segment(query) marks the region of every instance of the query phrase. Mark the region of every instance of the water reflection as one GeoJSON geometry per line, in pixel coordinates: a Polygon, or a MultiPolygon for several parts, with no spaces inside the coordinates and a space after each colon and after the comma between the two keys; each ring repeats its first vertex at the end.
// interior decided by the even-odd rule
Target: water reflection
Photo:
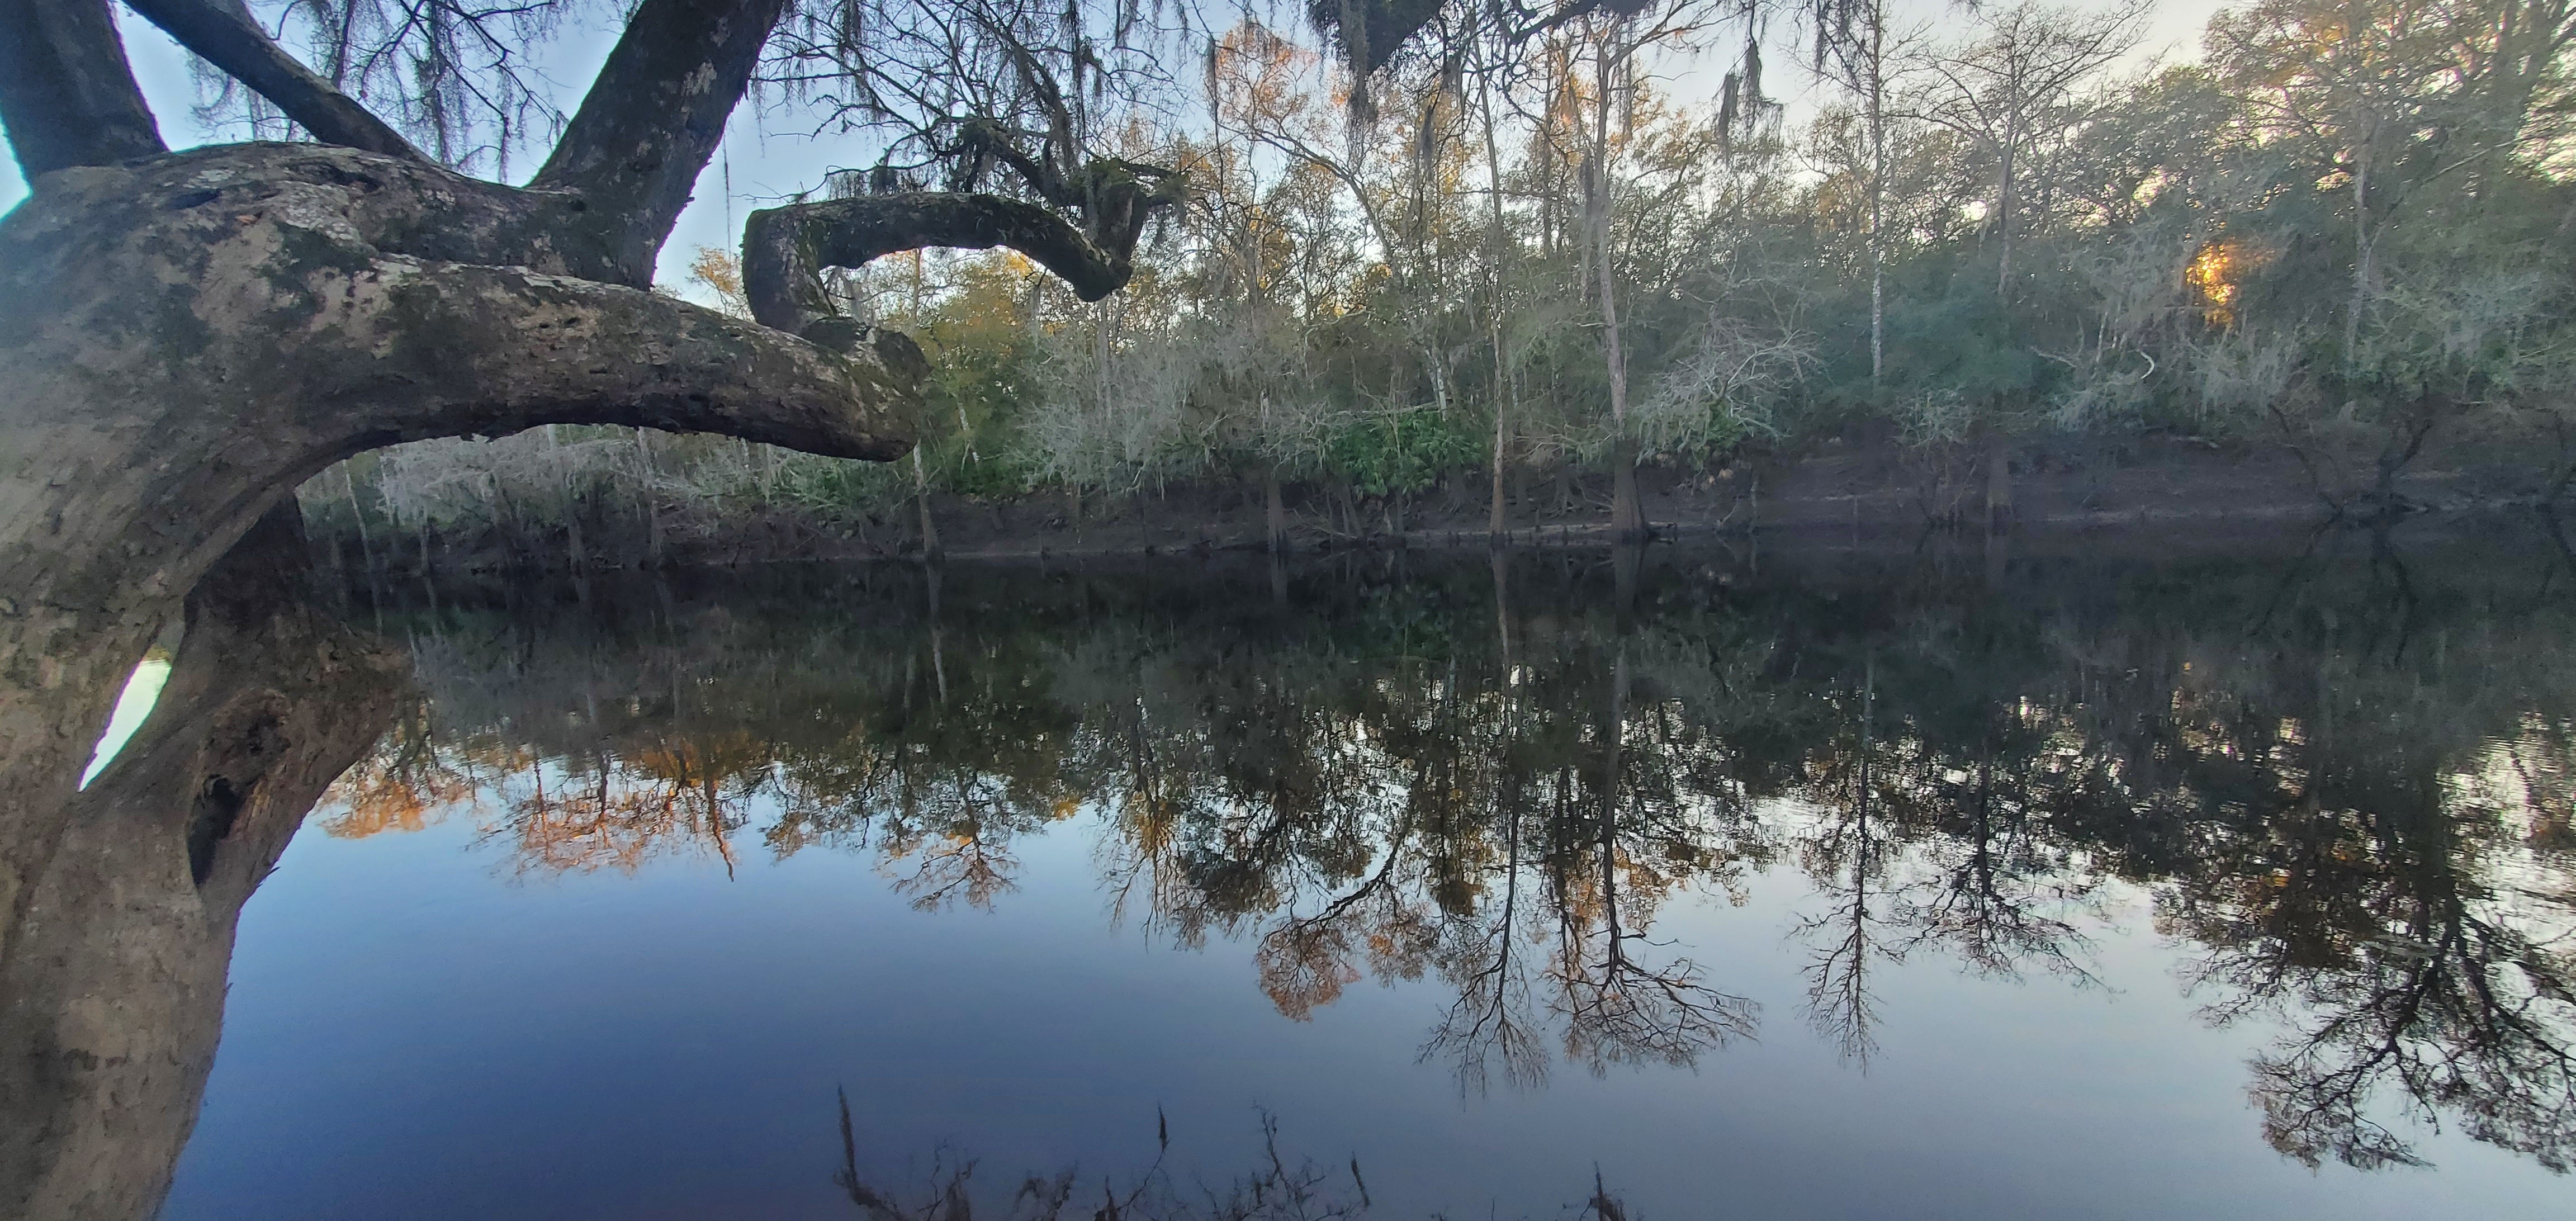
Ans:
{"type": "Polygon", "coordinates": [[[2367,556],[2153,566],[2044,560],[1962,577],[1909,561],[1872,575],[1786,569],[1756,583],[1713,561],[1651,559],[1635,615],[1617,612],[1589,561],[1532,556],[1498,568],[1362,564],[1300,573],[1282,600],[1258,568],[1166,582],[1123,572],[812,573],[722,594],[639,584],[571,604],[450,602],[408,626],[424,697],[338,789],[327,832],[367,835],[463,807],[528,871],[638,869],[658,853],[859,852],[922,909],[1007,902],[1021,839],[1076,818],[1106,827],[1096,863],[1112,916],[1184,948],[1241,940],[1279,1014],[1304,1020],[1364,980],[1438,980],[1455,998],[1421,1045],[1469,1090],[1541,1083],[1555,1066],[1689,1065],[1764,1028],[1764,1006],[1656,929],[1660,907],[1682,891],[1737,893],[1747,873],[1789,864],[1813,884],[1793,933],[1808,966],[1801,1016],[1864,1068],[1887,1020],[1871,986],[1876,966],[1934,955],[1984,977],[2095,980],[2093,940],[2115,884],[2153,894],[2155,930],[2188,949],[2187,986],[2214,1023],[2267,1015],[2296,1031],[2250,1064],[2265,1137],[2289,1157],[2370,1167],[2416,1161],[2401,1116],[2450,1126],[2563,1171],[2576,1125],[2569,669],[2564,602],[2471,556],[2401,562],[2386,548],[2367,556]]]}
{"type": "Polygon", "coordinates": [[[1815,559],[1539,554],[1465,564],[1382,557],[1301,567],[812,570],[531,590],[443,588],[434,603],[358,605],[352,630],[311,601],[285,601],[253,546],[198,594],[163,697],[114,766],[82,794],[3,961],[9,1059],[0,1199],[14,1215],[143,1217],[164,1192],[212,1062],[235,918],[310,806],[310,834],[362,839],[464,818],[510,875],[650,871],[658,860],[852,854],[924,912],[1008,905],[1033,838],[1080,827],[1110,919],[1170,947],[1243,956],[1279,1016],[1307,1020],[1371,980],[1441,989],[1418,1046],[1470,1098],[1577,1074],[1705,1066],[1736,1042],[1820,1034],[1862,1073],[1897,1023],[1876,982],[1890,965],[1940,961],[1976,977],[2099,984],[2103,946],[2141,892],[2205,1021],[2249,1031],[2250,1130],[2299,1162],[2377,1168],[2420,1162],[2420,1124],[2449,1128],[2562,1173],[2576,1144],[2576,625],[2557,569],[2468,544],[2406,550],[2340,534],[2279,555],[2155,565],[2086,554],[1815,559]],[[1787,872],[1806,883],[1788,932],[1805,987],[1766,996],[1731,962],[1664,931],[1668,909],[1787,872]]]}

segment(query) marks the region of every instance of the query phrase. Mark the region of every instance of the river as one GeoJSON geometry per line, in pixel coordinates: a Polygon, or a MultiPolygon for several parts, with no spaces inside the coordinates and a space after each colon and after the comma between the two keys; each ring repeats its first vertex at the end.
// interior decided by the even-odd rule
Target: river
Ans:
{"type": "Polygon", "coordinates": [[[241,910],[218,1051],[162,1217],[605,1218],[918,1216],[1150,1215],[1570,1217],[1605,1196],[1634,1218],[2559,1216],[2576,1130],[2576,563],[2534,527],[2419,538],[2337,529],[2212,548],[2089,538],[1605,551],[1190,558],[1014,565],[808,567],[356,589],[332,613],[408,656],[408,687],[374,746],[330,789],[241,910]]]}

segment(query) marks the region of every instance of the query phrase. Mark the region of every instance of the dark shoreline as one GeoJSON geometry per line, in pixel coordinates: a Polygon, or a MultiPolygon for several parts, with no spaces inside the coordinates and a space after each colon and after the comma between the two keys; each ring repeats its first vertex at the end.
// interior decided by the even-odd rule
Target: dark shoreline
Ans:
{"type": "MultiPolygon", "coordinates": [[[[2286,448],[2232,450],[2185,440],[2151,438],[2115,444],[2074,441],[2015,447],[2000,504],[1977,463],[1949,463],[1941,453],[1897,446],[1826,444],[1804,454],[1771,456],[1716,469],[1646,468],[1641,493],[1656,544],[1727,546],[1915,547],[1928,538],[2154,535],[2158,543],[2202,552],[2333,525],[2408,522],[2408,533],[2476,531],[2481,521],[2550,507],[2551,471],[2488,449],[2430,451],[2396,478],[2386,503],[2358,479],[2360,462],[2324,463],[2286,448]]],[[[849,528],[781,508],[677,531],[653,558],[631,528],[600,520],[576,532],[550,525],[533,532],[376,538],[370,557],[379,576],[540,570],[727,567],[781,562],[919,559],[919,533],[908,510],[849,528]]],[[[1268,532],[1258,484],[1194,485],[1087,503],[1077,524],[1066,496],[1045,491],[1000,500],[934,494],[931,504],[946,560],[1042,560],[1091,556],[1198,554],[1266,550],[1268,532]]],[[[1515,488],[1504,537],[1489,535],[1485,475],[1461,471],[1417,497],[1360,497],[1325,484],[1300,484],[1288,489],[1288,539],[1296,553],[1611,547],[1607,476],[1576,476],[1515,488]]],[[[356,538],[316,533],[327,563],[356,578],[368,567],[356,538]]]]}

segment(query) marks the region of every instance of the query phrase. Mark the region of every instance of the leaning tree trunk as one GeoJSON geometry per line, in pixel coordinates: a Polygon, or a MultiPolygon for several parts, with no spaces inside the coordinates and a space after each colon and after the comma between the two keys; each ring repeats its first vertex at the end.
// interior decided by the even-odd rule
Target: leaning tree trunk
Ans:
{"type": "Polygon", "coordinates": [[[1613,503],[1611,529],[1615,540],[1624,543],[1640,541],[1647,537],[1649,529],[1643,516],[1637,479],[1637,455],[1634,441],[1623,437],[1613,446],[1613,503]]]}
{"type": "Polygon", "coordinates": [[[294,502],[282,501],[186,602],[186,628],[168,682],[147,721],[90,789],[61,800],[58,844],[29,883],[31,910],[0,960],[0,1216],[75,1221],[140,1221],[157,1211],[193,1125],[218,1043],[237,916],[327,785],[371,747],[391,722],[404,688],[402,656],[316,615],[298,594],[306,556],[294,502]]]}
{"type": "Polygon", "coordinates": [[[248,144],[59,170],[36,178],[31,197],[0,221],[0,813],[0,953],[14,943],[29,884],[60,833],[63,804],[130,668],[209,567],[267,510],[328,464],[370,448],[425,437],[504,434],[544,423],[607,423],[720,432],[824,454],[885,459],[904,453],[920,360],[907,343],[881,347],[852,329],[833,352],[789,334],[617,284],[619,248],[584,236],[577,196],[481,184],[421,163],[329,146],[248,144]]]}

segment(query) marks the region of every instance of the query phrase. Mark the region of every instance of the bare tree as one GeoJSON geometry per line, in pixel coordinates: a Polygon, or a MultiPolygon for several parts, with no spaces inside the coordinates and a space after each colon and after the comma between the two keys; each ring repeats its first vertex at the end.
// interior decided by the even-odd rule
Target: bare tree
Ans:
{"type": "Polygon", "coordinates": [[[1922,67],[1934,83],[1906,111],[1908,116],[1937,123],[1978,141],[1994,159],[1996,182],[1988,223],[1998,243],[1997,294],[2009,296],[2021,159],[2047,139],[2051,125],[2064,126],[2063,107],[2086,82],[2138,45],[2148,7],[2146,0],[2126,0],[2101,12],[2079,12],[2027,1],[2009,9],[1976,13],[1984,34],[1964,47],[1927,56],[1922,67]]]}
{"type": "Polygon", "coordinates": [[[1886,182],[1888,171],[1888,110],[1890,34],[1886,0],[1814,0],[1807,14],[1814,31],[1814,67],[1860,100],[1868,160],[1866,188],[1870,267],[1870,368],[1873,385],[1883,377],[1885,360],[1886,182]]]}
{"type": "Polygon", "coordinates": [[[1578,88],[1574,96],[1590,102],[1588,129],[1582,132],[1581,178],[1585,218],[1607,366],[1614,485],[1611,530],[1622,541],[1643,538],[1648,532],[1636,486],[1637,440],[1631,429],[1628,384],[1629,361],[1618,309],[1619,288],[1611,226],[1612,200],[1620,152],[1632,131],[1643,58],[1651,51],[1690,46],[1734,6],[1714,6],[1699,0],[1672,0],[1632,14],[1621,12],[1585,18],[1578,26],[1591,62],[1593,79],[1587,100],[1578,88]],[[1618,141],[1612,140],[1614,114],[1617,118],[1618,141]]]}

